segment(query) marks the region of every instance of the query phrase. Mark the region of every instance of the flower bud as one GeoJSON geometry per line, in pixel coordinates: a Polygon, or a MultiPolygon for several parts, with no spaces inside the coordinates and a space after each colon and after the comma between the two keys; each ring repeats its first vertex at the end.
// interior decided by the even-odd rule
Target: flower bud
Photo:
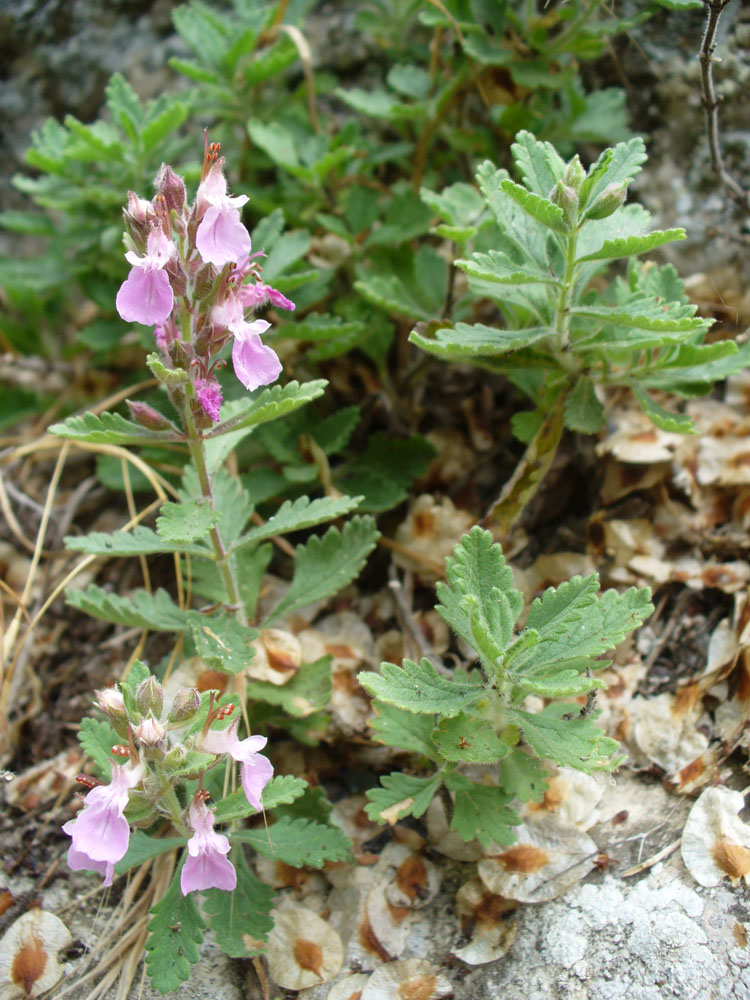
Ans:
{"type": "Polygon", "coordinates": [[[577,154],[568,162],[563,178],[563,183],[572,188],[576,195],[580,190],[586,175],[581,163],[577,154]]]}
{"type": "Polygon", "coordinates": [[[139,712],[144,716],[151,715],[157,718],[161,717],[164,705],[164,691],[162,686],[155,677],[149,676],[138,685],[135,696],[136,706],[139,712]]]}
{"type": "Polygon", "coordinates": [[[175,696],[167,717],[167,723],[174,725],[180,725],[190,720],[197,712],[200,708],[201,704],[201,700],[199,692],[195,689],[186,687],[180,689],[175,696]]]}
{"type": "Polygon", "coordinates": [[[143,747],[159,747],[163,749],[165,745],[166,733],[164,728],[152,715],[148,715],[139,725],[135,730],[135,735],[143,747]]]}
{"type": "Polygon", "coordinates": [[[95,691],[95,696],[99,707],[107,716],[118,735],[127,740],[129,728],[129,721],[122,694],[115,687],[95,691]]]}
{"type": "Polygon", "coordinates": [[[141,198],[131,191],[128,191],[128,205],[126,211],[132,221],[137,224],[149,226],[155,215],[152,203],[149,201],[141,198]]]}
{"type": "Polygon", "coordinates": [[[617,184],[612,183],[607,187],[586,212],[586,219],[597,220],[606,218],[611,215],[624,203],[627,191],[627,183],[617,184]]]}
{"type": "Polygon", "coordinates": [[[573,188],[562,181],[558,181],[553,190],[550,196],[550,200],[556,205],[562,208],[567,222],[571,223],[575,223],[578,211],[578,197],[576,192],[573,188]]]}
{"type": "Polygon", "coordinates": [[[167,164],[162,164],[155,181],[156,193],[163,197],[168,210],[182,214],[186,204],[186,192],[183,180],[167,164]]]}
{"type": "Polygon", "coordinates": [[[148,429],[157,431],[162,430],[176,430],[167,418],[149,405],[142,402],[127,400],[126,402],[129,408],[131,417],[135,422],[148,429]]]}

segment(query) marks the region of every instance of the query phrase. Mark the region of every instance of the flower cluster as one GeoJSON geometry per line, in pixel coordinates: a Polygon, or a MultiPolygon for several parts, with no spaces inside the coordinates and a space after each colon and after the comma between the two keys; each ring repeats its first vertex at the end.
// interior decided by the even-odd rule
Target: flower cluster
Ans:
{"type": "Polygon", "coordinates": [[[117,733],[129,742],[112,746],[113,755],[127,758],[126,763],[112,763],[112,777],[108,785],[85,777],[84,783],[94,785],[85,798],[82,810],[62,827],[71,838],[67,861],[72,870],[93,870],[103,875],[105,887],[112,883],[115,866],[127,853],[131,825],[150,826],[164,816],[186,837],[187,856],[181,874],[182,894],[212,888],[231,890],[236,886],[236,872],[228,856],[230,845],[226,837],[214,831],[214,814],[206,805],[207,794],[201,790],[205,771],[228,757],[240,763],[242,787],[250,805],[260,812],[262,790],[273,775],[273,765],[259,752],[267,745],[265,736],[237,737],[238,719],[232,720],[226,728],[218,728],[235,712],[232,704],[215,709],[213,691],[209,695],[207,719],[194,731],[190,724],[203,704],[198,691],[186,688],[177,693],[168,712],[164,712],[164,689],[153,677],[148,677],[139,684],[134,697],[127,700],[117,688],[97,692],[97,701],[117,733]],[[199,784],[186,809],[181,809],[175,789],[181,782],[198,778],[199,784]],[[186,774],[184,765],[189,754],[197,751],[202,760],[213,754],[214,762],[198,769],[196,774],[186,774]]]}
{"type": "MultiPolygon", "coordinates": [[[[218,144],[206,145],[201,181],[193,204],[188,203],[184,183],[170,167],[163,165],[156,179],[156,196],[150,202],[130,192],[124,215],[128,248],[125,256],[132,268],[116,296],[116,307],[123,320],[154,327],[154,338],[168,370],[187,372],[187,380],[170,379],[164,384],[179,412],[188,404],[198,427],[219,422],[222,393],[215,371],[224,363],[218,355],[230,340],[234,373],[248,391],[276,381],[282,368],[276,353],[260,339],[271,324],[246,316],[268,304],[292,311],[296,306],[277,290],[260,281],[259,252],[252,253],[251,238],[240,217],[240,209],[248,200],[247,196],[229,196],[218,144]]],[[[140,421],[143,413],[131,407],[133,418],[140,421]]]]}

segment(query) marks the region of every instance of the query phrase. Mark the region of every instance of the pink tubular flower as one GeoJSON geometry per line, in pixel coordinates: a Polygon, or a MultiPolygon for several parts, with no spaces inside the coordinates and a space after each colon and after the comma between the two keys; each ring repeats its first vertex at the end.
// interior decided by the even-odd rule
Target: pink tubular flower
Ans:
{"type": "Polygon", "coordinates": [[[221,388],[218,382],[215,378],[204,378],[198,377],[195,382],[196,396],[204,412],[215,422],[219,422],[220,418],[220,409],[222,401],[222,395],[221,388]]]}
{"type": "Polygon", "coordinates": [[[123,813],[128,803],[128,793],[141,779],[144,770],[141,765],[134,767],[113,764],[111,784],[98,786],[91,790],[86,797],[83,810],[73,819],[64,824],[61,829],[73,839],[66,859],[71,870],[94,870],[105,876],[105,887],[112,884],[114,866],[125,854],[128,848],[130,829],[123,813]]]}
{"type": "Polygon", "coordinates": [[[222,172],[223,159],[219,159],[214,163],[205,179],[198,188],[197,197],[199,211],[203,203],[209,203],[196,232],[196,246],[203,260],[218,266],[242,260],[249,254],[251,247],[251,239],[240,219],[239,208],[249,200],[246,195],[231,197],[227,194],[227,184],[222,172]]]}
{"type": "Polygon", "coordinates": [[[116,307],[121,318],[127,322],[137,322],[147,326],[162,323],[168,318],[172,310],[174,298],[168,276],[163,269],[176,252],[174,245],[160,229],[152,229],[148,237],[147,254],[141,258],[134,251],[129,251],[124,255],[132,267],[128,277],[117,292],[116,307]]]}
{"type": "Polygon", "coordinates": [[[200,749],[217,755],[228,754],[235,760],[241,763],[241,776],[242,786],[249,803],[258,811],[262,809],[261,792],[273,775],[273,766],[267,758],[258,752],[266,746],[267,738],[260,736],[252,736],[240,741],[237,736],[238,719],[235,719],[227,729],[219,731],[210,730],[200,740],[200,749]]]}
{"type": "Polygon", "coordinates": [[[282,367],[278,357],[273,349],[261,342],[260,335],[271,325],[263,320],[256,320],[250,323],[244,322],[235,328],[232,355],[233,366],[238,379],[249,390],[253,390],[262,385],[267,385],[275,381],[280,375],[282,367]]]}
{"type": "Polygon", "coordinates": [[[243,284],[240,289],[240,295],[242,303],[245,308],[257,309],[268,302],[277,307],[292,311],[296,308],[294,303],[277,290],[262,282],[257,282],[253,284],[243,284]]]}
{"type": "Polygon", "coordinates": [[[233,863],[226,857],[231,848],[225,836],[213,831],[214,816],[199,796],[191,803],[189,815],[190,824],[195,832],[187,842],[188,856],[182,869],[180,881],[182,894],[213,888],[233,891],[238,881],[233,863]]]}

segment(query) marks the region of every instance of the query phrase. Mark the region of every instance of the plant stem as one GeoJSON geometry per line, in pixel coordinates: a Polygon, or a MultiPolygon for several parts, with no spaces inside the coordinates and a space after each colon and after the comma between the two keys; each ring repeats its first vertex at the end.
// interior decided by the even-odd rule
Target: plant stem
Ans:
{"type": "Polygon", "coordinates": [[[702,101],[706,116],[706,130],[712,167],[731,197],[743,204],[747,203],[747,193],[731,175],[727,169],[722,156],[719,134],[718,107],[720,102],[714,86],[713,71],[714,54],[716,46],[715,38],[721,14],[732,0],[703,0],[708,12],[706,25],[699,52],[701,71],[701,81],[702,101]]]}
{"type": "MultiPolygon", "coordinates": [[[[191,406],[191,401],[187,397],[184,408],[184,425],[186,429],[190,455],[198,477],[202,496],[207,499],[213,509],[213,492],[206,459],[203,435],[196,425],[191,406]]],[[[234,609],[241,624],[248,625],[239,590],[229,556],[223,543],[219,527],[215,524],[210,530],[209,535],[214,552],[215,560],[223,580],[229,603],[234,609]]]]}
{"type": "Polygon", "coordinates": [[[562,366],[570,368],[563,355],[569,344],[569,304],[574,283],[577,247],[578,228],[574,227],[568,236],[565,257],[565,270],[555,311],[555,351],[562,366]]]}

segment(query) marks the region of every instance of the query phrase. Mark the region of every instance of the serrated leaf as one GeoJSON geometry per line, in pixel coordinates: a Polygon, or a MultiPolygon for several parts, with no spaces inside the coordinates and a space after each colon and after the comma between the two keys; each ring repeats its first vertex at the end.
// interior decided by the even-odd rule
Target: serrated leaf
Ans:
{"type": "MultiPolygon", "coordinates": [[[[587,319],[596,319],[612,325],[661,332],[690,332],[707,329],[711,323],[695,315],[695,306],[690,305],[666,304],[656,299],[641,298],[625,304],[611,307],[603,304],[591,305],[576,305],[571,308],[571,315],[587,319]]],[[[659,340],[655,339],[653,344],[659,344],[659,340]]]]}
{"type": "Polygon", "coordinates": [[[507,793],[522,802],[542,802],[548,785],[546,776],[541,764],[535,757],[529,755],[518,748],[513,748],[507,756],[499,764],[499,784],[507,793]]]}
{"type": "Polygon", "coordinates": [[[580,376],[573,389],[566,397],[564,406],[565,424],[569,429],[586,433],[595,433],[600,430],[604,423],[605,417],[605,410],[595,391],[595,386],[591,379],[585,376],[580,376]]]}
{"type": "Polygon", "coordinates": [[[368,436],[366,447],[351,460],[337,467],[333,472],[334,485],[344,492],[356,495],[364,495],[358,509],[363,512],[376,513],[394,506],[406,497],[408,488],[415,479],[425,473],[436,452],[432,444],[426,439],[416,435],[406,439],[394,439],[392,435],[377,432],[368,436]]]}
{"type": "Polygon", "coordinates": [[[518,330],[508,330],[489,327],[482,324],[467,324],[458,322],[454,328],[436,328],[432,337],[426,337],[415,330],[409,335],[409,341],[429,353],[447,360],[466,358],[498,357],[528,347],[553,335],[554,331],[548,327],[536,327],[518,330]]]}
{"type": "Polygon", "coordinates": [[[504,251],[492,250],[486,253],[479,252],[472,254],[471,258],[455,260],[455,264],[472,278],[487,282],[510,286],[533,284],[560,286],[560,280],[551,270],[542,268],[539,261],[527,251],[520,260],[504,251]]]}
{"type": "MultiPolygon", "coordinates": [[[[265,786],[261,795],[261,801],[264,809],[270,811],[281,805],[289,804],[302,796],[308,786],[306,780],[288,775],[273,777],[265,786]]],[[[254,815],[258,812],[248,801],[243,791],[236,791],[219,801],[214,811],[215,820],[217,824],[233,821],[254,815]]]]}
{"type": "Polygon", "coordinates": [[[110,78],[105,89],[108,109],[113,120],[118,123],[127,134],[131,141],[135,142],[142,122],[143,112],[139,99],[135,91],[122,74],[118,72],[113,74],[110,78]]]}
{"type": "Polygon", "coordinates": [[[321,869],[327,861],[339,862],[352,860],[352,844],[340,828],[311,821],[307,819],[283,816],[267,829],[237,832],[231,835],[232,840],[251,845],[260,855],[297,868],[308,867],[321,869]]]}
{"type": "Polygon", "coordinates": [[[546,227],[558,233],[567,234],[570,229],[565,220],[565,216],[562,208],[554,204],[546,197],[536,194],[509,180],[504,180],[501,185],[502,190],[524,209],[526,213],[546,227]]]}
{"type": "Polygon", "coordinates": [[[299,608],[335,594],[359,574],[369,554],[376,544],[378,532],[373,519],[364,515],[349,520],[341,530],[333,526],[322,536],[314,536],[307,543],[296,547],[295,572],[287,593],[266,618],[265,626],[299,608]]]}
{"type": "Polygon", "coordinates": [[[446,777],[446,787],[455,794],[453,817],[451,823],[451,829],[458,833],[464,841],[469,842],[477,838],[486,849],[493,843],[505,846],[512,844],[516,839],[512,828],[521,822],[520,818],[509,805],[511,797],[499,788],[490,785],[478,784],[454,772],[446,777]]]}
{"type": "Polygon", "coordinates": [[[189,553],[210,558],[211,553],[206,548],[194,543],[169,542],[161,537],[154,531],[138,524],[131,531],[118,531],[113,533],[93,532],[82,537],[66,536],[64,542],[67,549],[84,552],[89,554],[116,557],[122,556],[145,555],[167,552],[189,553]]]}
{"type": "Polygon", "coordinates": [[[297,409],[322,395],[328,382],[324,379],[309,381],[300,386],[295,380],[282,387],[277,385],[263,390],[242,412],[219,424],[205,436],[210,440],[229,432],[264,423],[278,418],[297,409]]]}
{"type": "MultiPolygon", "coordinates": [[[[548,698],[578,697],[593,690],[606,688],[604,681],[590,676],[567,664],[563,668],[553,664],[546,671],[542,666],[534,670],[533,674],[512,675],[515,688],[522,696],[533,695],[548,698]]],[[[605,664],[595,663],[596,668],[602,668],[605,664]]]]}
{"type": "Polygon", "coordinates": [[[526,185],[531,192],[546,198],[563,175],[565,165],[562,159],[550,143],[538,141],[529,131],[520,131],[511,147],[513,157],[526,185]]]}
{"type": "Polygon", "coordinates": [[[206,616],[197,611],[188,611],[187,616],[188,623],[196,648],[196,653],[212,668],[229,673],[238,674],[249,667],[255,654],[254,642],[260,637],[258,630],[243,625],[234,617],[222,612],[206,616]]]}
{"type": "Polygon", "coordinates": [[[80,729],[78,733],[78,740],[83,750],[94,762],[101,777],[109,782],[111,777],[113,760],[111,754],[111,748],[122,741],[108,721],[104,720],[95,720],[89,717],[84,717],[81,722],[80,729]]]}
{"type": "Polygon", "coordinates": [[[540,642],[525,654],[519,655],[514,662],[514,670],[520,673],[548,663],[596,656],[616,646],[653,611],[648,588],[632,588],[619,595],[615,589],[607,590],[597,599],[598,576],[594,574],[585,578],[576,576],[555,589],[550,588],[532,603],[526,626],[539,632],[540,642]]]}
{"type": "Polygon", "coordinates": [[[90,413],[69,417],[65,421],[51,425],[48,430],[51,433],[64,438],[98,444],[149,444],[159,441],[174,441],[182,437],[177,428],[172,431],[152,431],[115,413],[104,412],[100,416],[90,413]]]}
{"type": "Polygon", "coordinates": [[[123,597],[109,592],[91,583],[87,588],[67,590],[66,603],[92,616],[124,626],[160,631],[184,631],[188,627],[186,613],[173,602],[168,592],[160,588],[151,594],[144,590],[136,590],[123,597]]]}
{"type": "Polygon", "coordinates": [[[647,159],[644,140],[640,137],[635,137],[627,141],[616,144],[613,148],[605,150],[590,168],[581,188],[580,199],[584,206],[592,204],[610,184],[621,185],[630,181],[641,171],[641,166],[647,159]]]}
{"type": "Polygon", "coordinates": [[[324,497],[312,500],[305,495],[293,501],[286,500],[275,514],[263,525],[252,528],[234,544],[233,551],[250,544],[256,544],[260,541],[294,531],[303,530],[348,514],[358,506],[360,498],[345,496],[336,498],[324,497]]]}
{"type": "Polygon", "coordinates": [[[218,889],[209,890],[203,894],[203,909],[216,942],[224,953],[235,958],[247,958],[259,954],[273,926],[272,910],[274,901],[274,889],[262,883],[250,870],[240,847],[231,854],[237,876],[237,887],[232,893],[218,889]]]}
{"type": "Polygon", "coordinates": [[[435,609],[461,638],[476,648],[488,673],[493,676],[497,665],[495,660],[510,641],[513,626],[523,607],[522,593],[514,587],[512,569],[507,565],[500,545],[494,542],[491,533],[475,526],[456,547],[452,556],[446,560],[446,582],[437,584],[437,595],[440,603],[435,609]],[[478,648],[480,636],[476,624],[491,638],[492,651],[478,648]],[[473,615],[478,616],[476,622],[471,621],[473,615]]]}
{"type": "Polygon", "coordinates": [[[376,713],[368,722],[377,742],[421,755],[438,761],[431,738],[432,731],[434,727],[434,717],[418,715],[395,707],[384,702],[379,702],[373,706],[376,713]]]}
{"type": "Polygon", "coordinates": [[[292,679],[285,684],[281,685],[251,680],[247,680],[247,696],[254,700],[282,707],[287,714],[299,718],[305,718],[325,708],[330,700],[332,687],[331,670],[332,656],[326,655],[313,662],[302,664],[292,679]]]}
{"type": "Polygon", "coordinates": [[[680,227],[663,231],[657,231],[641,236],[632,236],[605,240],[599,249],[577,259],[578,264],[590,261],[619,259],[647,252],[667,243],[686,239],[686,231],[680,227]]]}
{"type": "Polygon", "coordinates": [[[358,682],[379,701],[416,714],[441,715],[448,718],[458,715],[467,707],[475,703],[484,693],[483,685],[465,682],[438,674],[429,659],[423,658],[419,664],[408,659],[403,660],[401,666],[386,662],[382,664],[380,674],[366,670],[358,674],[358,682]]]}
{"type": "Polygon", "coordinates": [[[387,823],[392,826],[400,819],[408,815],[418,817],[424,814],[442,782],[442,775],[438,774],[430,778],[420,778],[397,772],[381,777],[381,787],[368,789],[366,794],[369,801],[364,810],[369,818],[380,823],[387,823]]]}
{"type": "Polygon", "coordinates": [[[614,756],[618,749],[617,741],[605,736],[592,717],[584,717],[574,714],[581,710],[577,703],[556,703],[535,714],[509,709],[508,718],[521,729],[527,743],[539,758],[548,758],[560,766],[567,766],[588,773],[598,770],[610,770],[619,765],[623,758],[614,756]],[[573,714],[574,718],[560,718],[565,713],[573,714]]]}
{"type": "Polygon", "coordinates": [[[631,387],[646,416],[658,427],[666,432],[689,434],[697,434],[698,430],[691,418],[687,415],[668,411],[655,401],[637,382],[633,381],[631,387]]]}
{"type": "Polygon", "coordinates": [[[210,529],[216,525],[220,519],[220,514],[215,511],[207,498],[201,498],[180,503],[166,502],[160,507],[160,515],[156,521],[157,533],[168,542],[187,543],[198,541],[208,535],[210,529]]]}
{"type": "Polygon", "coordinates": [[[432,733],[432,743],[443,758],[452,762],[462,761],[487,764],[494,763],[502,759],[509,751],[508,745],[498,737],[493,727],[486,720],[461,712],[454,717],[443,719],[432,733]]]}
{"type": "Polygon", "coordinates": [[[151,836],[140,830],[136,830],[131,833],[126,854],[115,866],[116,874],[121,875],[151,859],[176,848],[184,847],[187,839],[183,837],[176,837],[160,838],[151,836]]]}
{"type": "Polygon", "coordinates": [[[191,966],[199,961],[198,946],[202,943],[205,926],[194,898],[194,893],[183,896],[180,887],[180,876],[182,865],[180,863],[164,896],[151,910],[151,919],[148,925],[148,935],[145,945],[147,970],[153,987],[162,994],[179,989],[181,983],[189,979],[191,966]]]}

